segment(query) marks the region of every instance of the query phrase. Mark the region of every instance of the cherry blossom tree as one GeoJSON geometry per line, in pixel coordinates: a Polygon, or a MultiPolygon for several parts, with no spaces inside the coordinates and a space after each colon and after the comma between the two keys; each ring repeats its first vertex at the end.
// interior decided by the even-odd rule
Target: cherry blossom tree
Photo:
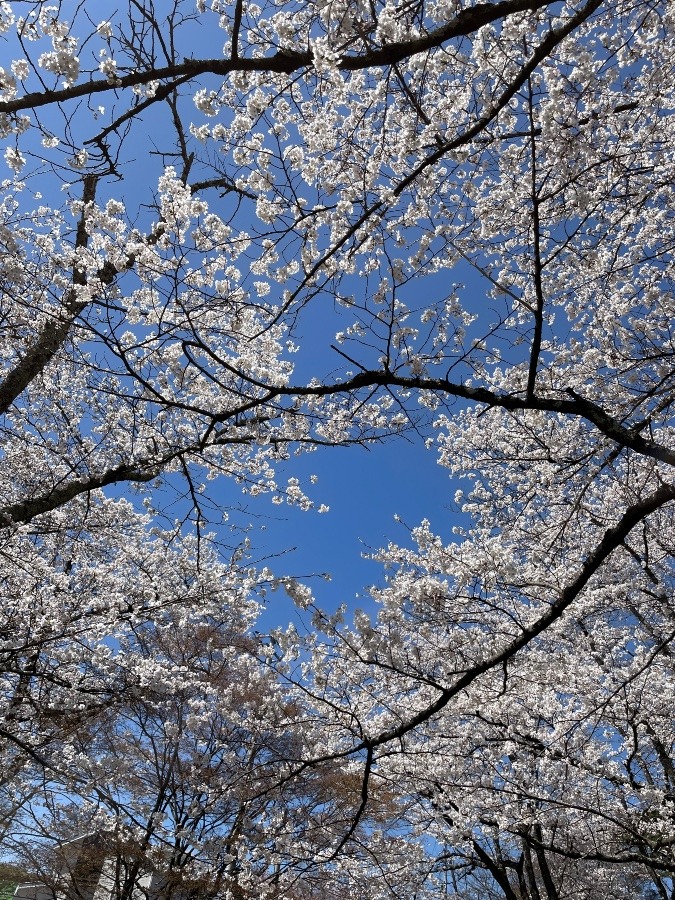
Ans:
{"type": "MultiPolygon", "coordinates": [[[[82,773],[97,765],[107,716],[136,715],[128,740],[141,766],[144,706],[155,727],[177,713],[181,679],[137,642],[144,628],[152,648],[173,616],[227,618],[272,578],[216,553],[207,521],[221,516],[208,485],[229,475],[247,492],[311,508],[308,488],[279,470],[298,450],[418,434],[457,482],[455,537],[435,535],[426,522],[378,554],[388,578],[372,591],[380,612],[343,621],[314,610],[315,637],[291,630],[256,639],[251,619],[237,621],[256,678],[271,680],[261,733],[294,712],[261,808],[282,819],[307,808],[306,779],[327,792],[330,771],[344,788],[320,803],[323,835],[298,838],[290,882],[271,881],[276,849],[248,873],[281,896],[311,896],[314,878],[330,877],[340,896],[541,898],[673,895],[673,569],[673,325],[675,9],[667,0],[324,3],[129,2],[126,6],[31,2],[0,3],[0,22],[9,61],[0,71],[0,125],[8,168],[0,210],[1,276],[2,582],[3,807],[22,821],[46,777],[90,798],[61,762],[80,752],[82,773]],[[175,697],[152,699],[155,678],[177,683],[175,697]],[[165,518],[170,490],[182,492],[179,517],[165,518]]],[[[286,579],[285,586],[302,608],[315,607],[308,587],[286,579]]],[[[114,786],[89,780],[109,806],[114,786]]]]}
{"type": "MultiPolygon", "coordinates": [[[[186,602],[170,604],[150,622],[137,621],[120,641],[119,660],[141,681],[79,724],[78,730],[62,739],[41,787],[39,802],[28,805],[5,844],[59,896],[85,897],[100,882],[112,897],[126,900],[148,889],[149,876],[163,898],[338,897],[357,887],[364,898],[373,895],[369,882],[372,869],[363,850],[352,846],[336,866],[331,846],[361,798],[359,768],[350,762],[308,766],[300,775],[293,770],[307,756],[307,710],[287,694],[270,667],[260,665],[258,641],[247,632],[257,607],[247,598],[241,577],[228,588],[239,593],[186,609],[186,602]],[[66,855],[59,848],[74,835],[87,835],[87,853],[66,855]],[[66,865],[53,866],[58,857],[66,857],[66,865]]],[[[373,829],[395,826],[398,806],[391,793],[383,790],[358,829],[362,846],[371,842],[373,829]]],[[[399,858],[411,851],[391,833],[399,858]]]]}

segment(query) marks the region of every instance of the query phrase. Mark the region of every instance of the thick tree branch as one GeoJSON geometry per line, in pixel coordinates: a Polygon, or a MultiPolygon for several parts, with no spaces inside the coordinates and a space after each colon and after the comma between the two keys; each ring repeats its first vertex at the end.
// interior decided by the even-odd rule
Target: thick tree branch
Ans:
{"type": "Polygon", "coordinates": [[[90,476],[81,480],[75,480],[36,497],[0,508],[0,522],[9,523],[25,523],[39,515],[58,509],[78,496],[119,482],[147,482],[158,476],[160,468],[157,464],[148,468],[124,464],[107,471],[99,476],[90,476]]]}
{"type": "Polygon", "coordinates": [[[482,864],[490,873],[501,889],[504,895],[504,900],[518,900],[518,899],[511,886],[504,868],[499,866],[480,845],[474,841],[473,845],[475,852],[482,864]]]}
{"type": "MultiPolygon", "coordinates": [[[[34,92],[15,99],[0,102],[0,112],[12,113],[61,103],[91,95],[143,85],[155,81],[180,79],[184,82],[206,74],[227,75],[233,72],[274,72],[291,74],[299,69],[313,67],[313,57],[310,51],[297,52],[284,50],[268,57],[250,58],[237,56],[233,49],[232,57],[224,59],[185,59],[181,63],[129,73],[113,80],[95,79],[50,91],[34,92]]],[[[512,14],[529,10],[536,10],[551,5],[551,0],[503,0],[497,3],[483,3],[462,10],[444,26],[418,38],[392,43],[384,47],[370,50],[358,55],[344,54],[337,67],[344,71],[357,71],[373,67],[390,66],[416,54],[438,47],[455,38],[470,35],[482,27],[512,14]]]]}
{"type": "Polygon", "coordinates": [[[542,342],[543,328],[544,295],[543,288],[543,271],[541,251],[541,226],[539,210],[540,202],[537,185],[537,146],[534,131],[534,111],[533,92],[531,79],[528,79],[528,113],[530,125],[530,166],[532,214],[533,279],[535,290],[535,305],[534,330],[531,347],[527,385],[527,399],[531,399],[534,395],[537,371],[542,342]]]}
{"type": "Polygon", "coordinates": [[[500,394],[486,388],[471,386],[441,378],[400,376],[393,373],[366,371],[357,374],[350,379],[335,384],[312,386],[298,386],[281,389],[273,389],[272,394],[276,396],[283,394],[299,396],[321,396],[357,390],[377,385],[435,392],[485,405],[515,411],[544,411],[582,418],[594,425],[598,430],[621,446],[671,465],[675,465],[675,451],[659,443],[642,437],[636,428],[628,427],[609,415],[597,404],[582,397],[570,388],[566,390],[572,399],[561,399],[537,396],[529,398],[508,394],[500,394]]]}
{"type": "MultiPolygon", "coordinates": [[[[73,288],[67,294],[63,302],[63,307],[59,314],[44,324],[37,339],[15,367],[11,369],[0,384],[0,415],[5,413],[16,399],[36,377],[40,375],[51,361],[65,341],[74,322],[86,305],[77,299],[76,287],[85,284],[84,274],[75,267],[72,274],[73,288]]],[[[86,206],[95,200],[97,178],[93,174],[84,177],[82,201],[83,209],[77,228],[75,242],[75,248],[86,248],[88,241],[88,236],[86,228],[86,206]]]]}
{"type": "Polygon", "coordinates": [[[575,600],[614,550],[621,545],[633,528],[658,509],[675,499],[675,483],[665,483],[650,495],[627,508],[617,525],[608,529],[594,551],[588,555],[576,577],[561,591],[557,600],[553,601],[547,611],[531,625],[523,629],[521,635],[512,641],[502,650],[469,669],[438,697],[436,701],[400,725],[385,731],[353,748],[352,753],[371,747],[377,747],[402,737],[437,714],[457,695],[485,673],[502,665],[514,656],[558,620],[575,600]]]}

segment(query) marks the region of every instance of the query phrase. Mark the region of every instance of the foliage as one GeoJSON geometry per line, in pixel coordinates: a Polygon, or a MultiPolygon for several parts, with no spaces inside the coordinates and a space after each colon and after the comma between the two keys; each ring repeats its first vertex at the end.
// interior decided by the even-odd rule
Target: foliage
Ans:
{"type": "Polygon", "coordinates": [[[27,881],[29,877],[26,871],[17,865],[3,861],[0,865],[0,897],[3,900],[10,900],[13,895],[17,884],[27,881]]]}
{"type": "Polygon", "coordinates": [[[11,63],[0,70],[0,126],[9,170],[0,205],[0,437],[2,447],[0,675],[3,843],[40,863],[52,842],[87,827],[109,837],[119,897],[129,897],[142,870],[171,875],[171,891],[217,897],[518,898],[673,897],[675,750],[673,727],[674,358],[675,6],[665,0],[354,2],[130,2],[125,6],[31,2],[0,3],[0,26],[11,63]],[[461,520],[451,541],[421,522],[405,547],[392,544],[375,555],[388,574],[372,592],[378,615],[323,614],[306,585],[249,566],[244,548],[224,549],[212,482],[233,478],[244,492],[312,509],[305,484],[279,473],[303,449],[391,440],[417,434],[457,482],[461,520]],[[311,634],[254,632],[261,592],[282,585],[314,622],[311,634]]]}

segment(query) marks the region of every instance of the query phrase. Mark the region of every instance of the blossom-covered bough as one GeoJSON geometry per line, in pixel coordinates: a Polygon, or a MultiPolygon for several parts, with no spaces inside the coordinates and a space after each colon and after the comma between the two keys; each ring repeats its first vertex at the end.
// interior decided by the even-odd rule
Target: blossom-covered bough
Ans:
{"type": "MultiPolygon", "coordinates": [[[[0,207],[2,531],[3,816],[19,832],[41,833],[48,813],[145,848],[145,866],[169,867],[183,889],[240,897],[672,897],[675,802],[673,535],[673,359],[675,8],[665,0],[358,2],[132,2],[122,10],[104,3],[2,3],[0,17],[7,62],[0,71],[0,125],[8,168],[0,207]],[[346,623],[315,610],[316,638],[281,631],[263,642],[252,637],[256,592],[273,578],[218,556],[208,529],[211,478],[233,476],[247,492],[312,507],[297,478],[282,486],[276,469],[298,449],[392,439],[403,430],[419,433],[457,481],[463,523],[450,543],[421,523],[408,546],[389,546],[377,556],[390,572],[374,595],[381,612],[346,623]],[[178,521],[159,512],[170,490],[184,491],[178,521]],[[119,492],[127,484],[148,507],[144,516],[119,492]],[[149,768],[148,745],[164,762],[149,768]],[[171,715],[188,723],[177,736],[171,715]]],[[[128,896],[141,863],[123,855],[120,895],[128,896]]],[[[314,607],[308,588],[285,584],[300,606],[314,607]]]]}

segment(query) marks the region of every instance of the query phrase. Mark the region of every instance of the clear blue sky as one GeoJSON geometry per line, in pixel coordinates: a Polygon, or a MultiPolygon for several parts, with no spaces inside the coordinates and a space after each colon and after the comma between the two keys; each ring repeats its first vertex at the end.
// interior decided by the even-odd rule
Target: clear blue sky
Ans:
{"type": "MultiPolygon", "coordinates": [[[[413,443],[400,439],[367,450],[359,447],[343,448],[325,448],[290,462],[293,473],[302,475],[316,473],[320,479],[312,489],[312,498],[331,507],[326,514],[273,505],[268,497],[257,498],[250,505],[252,511],[269,518],[262,533],[252,533],[251,540],[264,553],[279,553],[286,549],[295,548],[292,552],[268,562],[276,574],[297,576],[328,572],[332,576],[329,583],[317,578],[311,581],[319,604],[330,609],[346,602],[350,608],[373,608],[366,597],[355,598],[370,584],[382,581],[383,574],[381,565],[364,559],[363,554],[386,545],[388,541],[405,544],[410,542],[406,526],[414,527],[424,518],[428,518],[436,532],[450,541],[452,526],[460,520],[450,509],[455,489],[447,471],[438,465],[434,451],[425,449],[419,437],[413,443]],[[394,515],[400,516],[404,524],[394,521],[394,515]]],[[[281,591],[270,595],[268,611],[260,622],[263,627],[279,624],[293,614],[293,605],[281,591]]],[[[233,488],[223,483],[217,489],[231,497],[233,488]]]]}

